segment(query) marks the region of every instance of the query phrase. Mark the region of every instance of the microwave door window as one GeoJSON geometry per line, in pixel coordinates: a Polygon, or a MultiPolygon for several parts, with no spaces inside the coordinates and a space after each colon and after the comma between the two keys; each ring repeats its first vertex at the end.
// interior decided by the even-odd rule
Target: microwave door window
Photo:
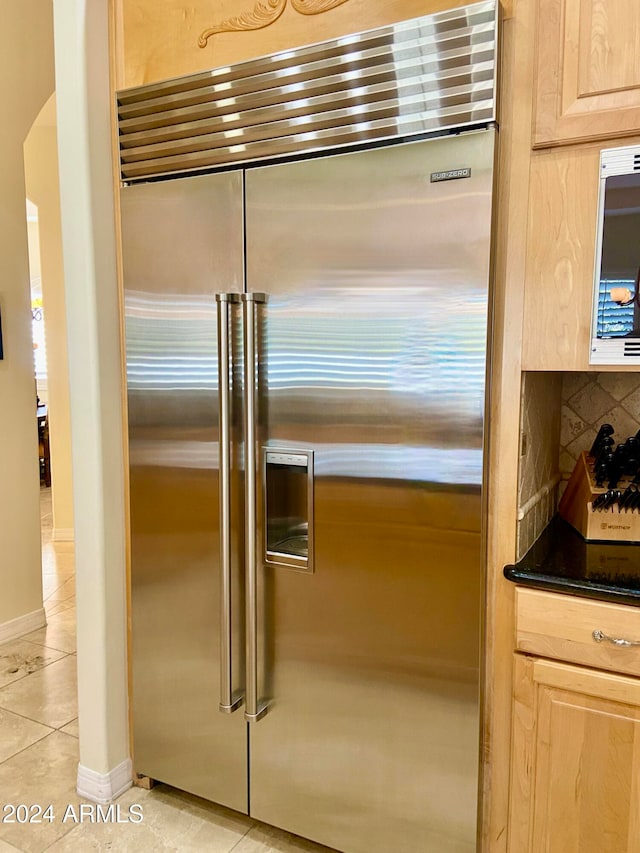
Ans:
{"type": "Polygon", "coordinates": [[[640,266],[640,173],[614,176],[605,179],[604,211],[601,261],[598,293],[597,326],[597,338],[640,337],[640,296],[638,292],[638,281],[640,266]]]}

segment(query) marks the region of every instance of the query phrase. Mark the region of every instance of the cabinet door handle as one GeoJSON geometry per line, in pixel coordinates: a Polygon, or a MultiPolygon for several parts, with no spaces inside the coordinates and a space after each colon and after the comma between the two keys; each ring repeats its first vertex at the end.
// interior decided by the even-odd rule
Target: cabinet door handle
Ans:
{"type": "Polygon", "coordinates": [[[640,640],[628,640],[624,638],[613,637],[606,634],[598,629],[592,632],[592,636],[595,641],[599,643],[602,642],[609,642],[617,646],[628,647],[640,646],[640,640]]]}

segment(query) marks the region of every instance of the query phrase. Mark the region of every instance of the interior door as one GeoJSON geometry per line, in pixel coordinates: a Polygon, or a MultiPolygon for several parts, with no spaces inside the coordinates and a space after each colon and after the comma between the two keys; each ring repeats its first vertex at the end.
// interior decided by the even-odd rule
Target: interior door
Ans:
{"type": "MultiPolygon", "coordinates": [[[[121,193],[129,424],[133,674],[134,764],[136,771],[241,811],[247,811],[246,726],[241,713],[220,714],[220,583],[218,370],[216,293],[243,290],[242,173],[229,173],[125,187],[121,193]]],[[[241,567],[243,562],[241,508],[234,505],[231,515],[234,619],[234,689],[240,690],[243,679],[243,649],[241,567]]],[[[241,494],[242,485],[237,483],[233,494],[241,494]]]]}
{"type": "Polygon", "coordinates": [[[294,523],[304,535],[305,487],[288,486],[259,489],[260,693],[268,708],[265,716],[250,726],[251,815],[350,853],[399,850],[439,853],[475,851],[479,737],[479,667],[483,570],[481,524],[485,374],[494,132],[484,132],[253,170],[246,177],[247,289],[267,292],[267,304],[260,309],[258,471],[263,476],[269,452],[287,477],[286,452],[291,454],[290,468],[305,469],[295,455],[313,454],[314,477],[308,535],[313,544],[312,566],[264,558],[275,522],[294,523]],[[458,172],[455,180],[441,180],[450,169],[458,172]]]}

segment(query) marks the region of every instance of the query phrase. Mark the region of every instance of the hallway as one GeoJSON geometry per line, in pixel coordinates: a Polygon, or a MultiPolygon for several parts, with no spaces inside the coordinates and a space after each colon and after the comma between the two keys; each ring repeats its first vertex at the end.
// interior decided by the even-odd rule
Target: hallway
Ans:
{"type": "Polygon", "coordinates": [[[76,692],[74,544],[52,542],[51,489],[41,489],[43,593],[48,626],[0,646],[0,853],[55,851],[107,851],[129,853],[141,851],[183,851],[225,853],[320,853],[328,849],[256,822],[244,816],[160,784],[150,791],[132,787],[117,802],[118,810],[108,822],[92,823],[89,806],[81,823],[78,804],[87,802],[80,799],[75,791],[78,759],[78,729],[76,692]],[[27,806],[32,822],[25,822],[25,810],[11,810],[21,804],[27,806]],[[135,803],[139,808],[128,811],[135,803]]]}

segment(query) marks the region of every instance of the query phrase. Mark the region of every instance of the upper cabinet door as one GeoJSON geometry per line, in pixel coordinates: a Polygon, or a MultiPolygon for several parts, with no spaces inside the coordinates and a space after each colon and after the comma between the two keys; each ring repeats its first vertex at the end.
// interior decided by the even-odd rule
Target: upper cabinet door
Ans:
{"type": "Polygon", "coordinates": [[[533,136],[534,148],[630,135],[640,130],[640,3],[636,0],[538,0],[537,47],[537,79],[533,136]]]}

